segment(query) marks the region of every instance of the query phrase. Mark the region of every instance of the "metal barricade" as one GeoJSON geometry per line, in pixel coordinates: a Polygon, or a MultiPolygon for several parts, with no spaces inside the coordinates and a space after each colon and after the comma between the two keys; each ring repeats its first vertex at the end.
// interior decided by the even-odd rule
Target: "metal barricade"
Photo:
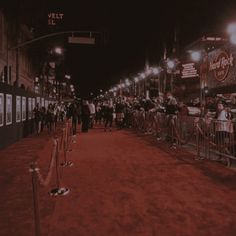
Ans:
{"type": "Polygon", "coordinates": [[[235,146],[235,134],[236,122],[229,120],[217,120],[209,119],[203,118],[205,119],[199,119],[197,126],[197,133],[199,142],[197,147],[199,152],[197,153],[199,158],[205,158],[211,160],[220,161],[224,163],[230,167],[232,159],[236,159],[235,146]]]}
{"type": "Polygon", "coordinates": [[[236,159],[235,138],[236,122],[229,120],[224,121],[212,119],[208,117],[202,118],[190,116],[174,115],[168,115],[164,113],[156,111],[152,111],[144,112],[143,110],[139,111],[135,110],[132,114],[133,127],[140,131],[154,134],[158,140],[164,140],[170,142],[171,146],[185,148],[196,154],[196,159],[206,159],[220,161],[230,167],[232,159],[236,159]]]}

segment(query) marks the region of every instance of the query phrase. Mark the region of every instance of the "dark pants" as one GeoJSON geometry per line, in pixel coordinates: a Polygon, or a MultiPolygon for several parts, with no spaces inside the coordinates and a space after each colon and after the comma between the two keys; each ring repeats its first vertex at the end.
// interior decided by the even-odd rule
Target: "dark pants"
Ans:
{"type": "Polygon", "coordinates": [[[110,117],[106,117],[105,122],[105,127],[106,129],[109,123],[109,125],[110,129],[112,127],[113,117],[114,116],[108,116],[110,117]]]}
{"type": "Polygon", "coordinates": [[[82,132],[88,132],[89,124],[89,116],[87,117],[82,117],[82,132]]]}
{"type": "Polygon", "coordinates": [[[72,129],[73,135],[76,135],[77,125],[77,120],[78,119],[74,118],[72,120],[72,129]]]}

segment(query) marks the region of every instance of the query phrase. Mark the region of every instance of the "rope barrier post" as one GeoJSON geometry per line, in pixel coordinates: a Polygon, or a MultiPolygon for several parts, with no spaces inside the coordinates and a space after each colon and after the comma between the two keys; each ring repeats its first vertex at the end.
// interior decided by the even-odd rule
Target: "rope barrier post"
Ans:
{"type": "Polygon", "coordinates": [[[66,167],[70,167],[74,165],[72,161],[68,161],[67,159],[67,155],[69,144],[69,138],[67,137],[69,137],[68,133],[69,135],[68,128],[68,121],[66,124],[66,129],[65,127],[63,134],[64,132],[63,148],[64,162],[61,163],[61,166],[66,167]]]}
{"type": "Polygon", "coordinates": [[[34,213],[35,231],[35,236],[41,236],[40,221],[39,205],[38,202],[38,188],[37,179],[37,175],[38,167],[37,169],[36,165],[35,162],[31,163],[29,171],[31,172],[32,180],[33,199],[34,209],[34,213]]]}
{"type": "Polygon", "coordinates": [[[56,140],[56,156],[55,154],[56,162],[56,183],[57,187],[53,189],[49,192],[50,196],[62,196],[66,195],[71,191],[68,188],[64,187],[60,187],[60,180],[58,167],[59,165],[59,154],[58,145],[58,141],[56,138],[55,142],[56,140]]]}

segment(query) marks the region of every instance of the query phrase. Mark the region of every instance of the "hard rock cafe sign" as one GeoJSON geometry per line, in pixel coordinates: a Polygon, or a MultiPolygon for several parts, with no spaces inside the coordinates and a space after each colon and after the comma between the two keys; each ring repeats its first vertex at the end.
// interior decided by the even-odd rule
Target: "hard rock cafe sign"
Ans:
{"type": "Polygon", "coordinates": [[[216,80],[220,82],[224,82],[228,74],[230,67],[234,66],[233,65],[234,58],[232,53],[230,54],[226,53],[225,51],[221,51],[216,57],[214,60],[209,63],[209,71],[212,71],[214,74],[216,80]]]}

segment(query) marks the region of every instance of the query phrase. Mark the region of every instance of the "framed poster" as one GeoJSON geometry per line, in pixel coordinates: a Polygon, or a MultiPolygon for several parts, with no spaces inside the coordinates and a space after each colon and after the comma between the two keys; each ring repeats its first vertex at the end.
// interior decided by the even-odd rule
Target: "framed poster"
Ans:
{"type": "Polygon", "coordinates": [[[2,93],[0,93],[0,127],[4,125],[4,94],[2,93]]]}
{"type": "Polygon", "coordinates": [[[44,107],[45,105],[45,103],[44,98],[41,98],[41,106],[44,107]]]}
{"type": "Polygon", "coordinates": [[[26,97],[22,97],[22,121],[25,121],[26,119],[26,97]]]}
{"type": "Polygon", "coordinates": [[[12,124],[12,95],[10,94],[6,94],[6,125],[8,125],[12,124]]]}
{"type": "Polygon", "coordinates": [[[16,96],[16,123],[22,122],[21,121],[21,97],[20,96],[16,96]]]}
{"type": "Polygon", "coordinates": [[[47,110],[49,103],[49,101],[47,100],[45,100],[45,107],[47,110]]]}
{"type": "Polygon", "coordinates": [[[40,97],[37,97],[36,100],[36,104],[38,104],[39,108],[41,107],[41,103],[40,100],[41,102],[40,97]]]}
{"type": "Polygon", "coordinates": [[[32,119],[32,98],[28,98],[28,119],[32,119]]]}
{"type": "Polygon", "coordinates": [[[31,104],[32,106],[31,110],[32,108],[32,118],[34,118],[34,110],[36,106],[35,102],[35,98],[32,98],[32,104],[31,104]]]}

